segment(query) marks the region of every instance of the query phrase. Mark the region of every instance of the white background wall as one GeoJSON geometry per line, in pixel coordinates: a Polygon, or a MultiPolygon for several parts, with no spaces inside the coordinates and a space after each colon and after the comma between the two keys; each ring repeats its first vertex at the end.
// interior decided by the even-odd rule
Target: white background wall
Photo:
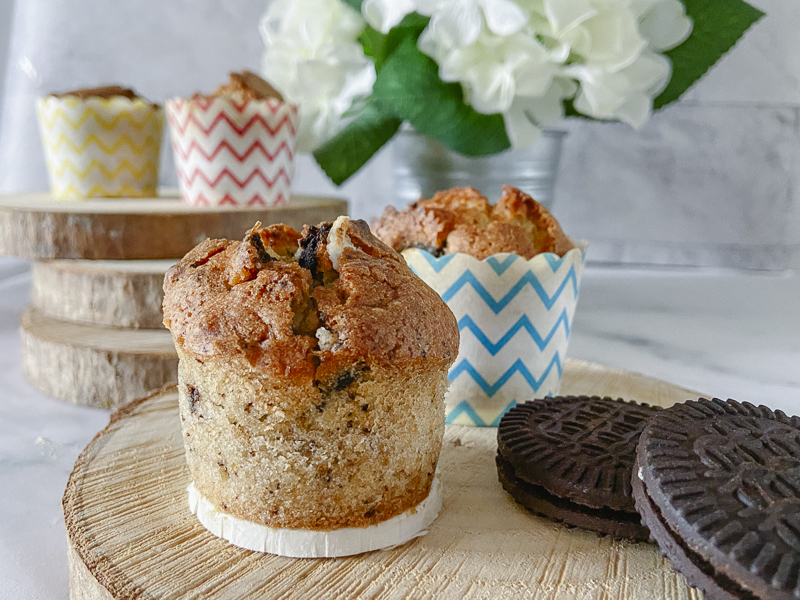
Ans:
{"type": "Polygon", "coordinates": [[[5,79],[6,67],[8,58],[9,42],[9,37],[12,21],[12,15],[14,0],[0,0],[0,106],[2,106],[3,88],[2,83],[5,79]]]}
{"type": "MultiPolygon", "coordinates": [[[[750,0],[768,15],[678,104],[656,115],[643,130],[636,132],[625,126],[577,121],[564,124],[568,130],[554,210],[569,234],[591,240],[590,259],[610,262],[709,265],[771,269],[800,268],[800,35],[800,3],[795,0],[750,0]]],[[[56,90],[114,82],[132,85],[154,100],[215,87],[230,69],[258,66],[262,47],[256,26],[267,2],[234,0],[140,0],[134,3],[111,3],[104,0],[18,0],[0,126],[0,192],[45,189],[46,181],[33,108],[34,98],[56,90]]],[[[351,200],[351,215],[367,218],[377,215],[393,198],[391,148],[386,148],[343,188],[334,188],[307,155],[299,158],[295,189],[300,192],[344,195],[351,200]]],[[[175,181],[172,166],[167,159],[163,171],[166,181],[175,181]]],[[[0,11],[8,12],[12,0],[0,0],[0,11]]]]}

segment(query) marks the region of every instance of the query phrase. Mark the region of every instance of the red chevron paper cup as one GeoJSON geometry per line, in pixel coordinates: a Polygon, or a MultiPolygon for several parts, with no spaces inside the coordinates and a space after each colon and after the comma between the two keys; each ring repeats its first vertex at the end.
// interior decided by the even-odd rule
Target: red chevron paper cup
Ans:
{"type": "Polygon", "coordinates": [[[184,202],[190,205],[211,207],[268,206],[286,205],[289,201],[294,170],[294,156],[298,116],[297,106],[271,98],[260,100],[235,100],[222,97],[212,98],[197,97],[190,99],[177,98],[167,102],[166,107],[180,188],[184,202]]]}

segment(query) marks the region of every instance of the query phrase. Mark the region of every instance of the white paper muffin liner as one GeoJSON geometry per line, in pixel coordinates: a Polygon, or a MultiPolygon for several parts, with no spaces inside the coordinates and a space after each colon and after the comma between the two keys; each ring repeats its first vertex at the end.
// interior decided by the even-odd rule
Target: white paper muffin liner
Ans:
{"type": "Polygon", "coordinates": [[[514,254],[499,254],[480,260],[463,253],[448,254],[438,258],[421,249],[407,249],[402,254],[413,271],[443,298],[457,318],[461,338],[458,356],[449,373],[450,385],[446,398],[446,423],[476,426],[497,426],[502,415],[518,403],[558,393],[584,265],[586,244],[582,243],[561,257],[551,253],[540,254],[529,260],[514,254]]]}
{"type": "Polygon", "coordinates": [[[198,492],[193,483],[187,489],[190,510],[207,530],[236,546],[249,550],[297,558],[341,557],[397,546],[427,533],[427,529],[439,514],[442,504],[442,493],[440,475],[437,469],[428,497],[417,505],[401,514],[375,525],[359,528],[352,527],[326,531],[275,528],[237,518],[218,509],[198,492]]]}
{"type": "Polygon", "coordinates": [[[56,97],[48,96],[37,101],[37,113],[52,193],[55,198],[64,200],[94,197],[152,197],[157,195],[159,158],[163,125],[163,109],[142,99],[130,99],[123,97],[81,99],[73,96],[56,97]]]}
{"type": "Polygon", "coordinates": [[[166,103],[172,143],[180,188],[184,203],[196,206],[220,207],[255,206],[280,206],[289,202],[294,171],[294,157],[298,119],[297,106],[274,99],[252,100],[237,100],[225,97],[210,98],[197,97],[189,99],[174,98],[166,103]]]}

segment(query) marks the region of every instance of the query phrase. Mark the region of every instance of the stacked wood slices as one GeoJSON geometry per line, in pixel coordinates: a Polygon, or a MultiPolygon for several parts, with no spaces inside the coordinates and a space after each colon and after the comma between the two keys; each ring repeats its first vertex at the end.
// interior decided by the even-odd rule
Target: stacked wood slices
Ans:
{"type": "Polygon", "coordinates": [[[56,201],[50,194],[20,194],[0,197],[0,253],[34,260],[31,303],[21,317],[22,363],[27,377],[34,386],[55,397],[73,403],[103,408],[114,408],[177,380],[177,358],[170,334],[161,323],[162,282],[167,269],[198,243],[208,238],[239,238],[259,220],[264,224],[285,223],[300,229],[305,223],[332,220],[347,212],[347,202],[339,199],[295,196],[288,205],[266,208],[262,206],[217,209],[184,205],[176,194],[157,198],[107,198],[70,202],[56,201]]]}

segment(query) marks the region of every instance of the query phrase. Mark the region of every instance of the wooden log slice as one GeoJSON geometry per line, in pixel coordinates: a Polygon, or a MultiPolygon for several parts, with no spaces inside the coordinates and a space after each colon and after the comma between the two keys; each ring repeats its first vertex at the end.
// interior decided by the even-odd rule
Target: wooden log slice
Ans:
{"type": "Polygon", "coordinates": [[[138,398],[177,380],[177,356],[169,331],[119,329],[73,323],[54,319],[29,306],[23,313],[21,319],[21,337],[23,369],[27,378],[32,385],[56,398],[77,404],[101,408],[117,408],[129,401],[138,398]]]}
{"type": "MultiPolygon", "coordinates": [[[[185,464],[176,391],[173,387],[122,409],[79,457],[67,486],[63,502],[69,549],[71,598],[86,600],[113,600],[125,598],[212,598],[221,600],[255,598],[436,598],[441,600],[471,598],[621,600],[701,598],[670,565],[655,545],[620,541],[543,520],[520,508],[500,487],[495,466],[496,429],[447,426],[440,464],[444,493],[443,510],[426,535],[396,548],[339,559],[292,559],[238,549],[206,531],[188,509],[186,488],[190,481],[185,464]]],[[[663,405],[698,397],[695,393],[644,376],[570,360],[565,367],[564,393],[622,396],[663,405]]]]}
{"type": "Polygon", "coordinates": [[[124,328],[145,329],[163,329],[162,318],[163,283],[165,271],[175,263],[175,260],[108,261],[72,260],[33,261],[32,304],[43,313],[56,319],[89,324],[124,328]]]}
{"type": "Polygon", "coordinates": [[[330,220],[347,213],[347,202],[340,199],[304,196],[293,196],[289,206],[271,208],[251,207],[216,209],[194,207],[183,204],[177,196],[147,199],[91,199],[80,201],[56,201],[48,194],[18,194],[0,196],[0,253],[34,259],[179,259],[198,243],[208,238],[240,239],[258,220],[263,224],[286,223],[295,228],[330,220]]]}

